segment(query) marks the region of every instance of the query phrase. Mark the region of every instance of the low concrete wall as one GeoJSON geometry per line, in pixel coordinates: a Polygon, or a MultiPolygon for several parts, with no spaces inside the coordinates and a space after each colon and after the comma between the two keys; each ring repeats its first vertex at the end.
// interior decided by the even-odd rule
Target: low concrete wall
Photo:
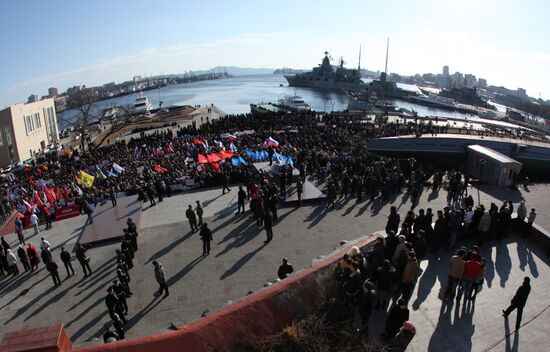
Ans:
{"type": "Polygon", "coordinates": [[[252,295],[219,310],[211,315],[185,325],[177,331],[161,333],[154,335],[131,339],[115,343],[90,346],[77,349],[78,352],[120,351],[145,352],[168,351],[194,352],[199,351],[233,351],[232,347],[241,340],[254,335],[269,335],[277,332],[293,321],[303,318],[315,310],[324,300],[331,283],[335,264],[352,245],[362,248],[371,244],[376,236],[365,236],[353,242],[349,242],[329,256],[320,260],[311,267],[297,273],[282,281],[265,288],[252,295]]]}

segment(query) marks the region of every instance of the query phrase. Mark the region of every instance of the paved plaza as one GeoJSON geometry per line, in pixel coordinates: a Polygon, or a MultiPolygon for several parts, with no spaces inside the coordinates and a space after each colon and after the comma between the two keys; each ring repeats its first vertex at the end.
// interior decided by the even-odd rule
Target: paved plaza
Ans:
{"type": "MultiPolygon", "coordinates": [[[[237,190],[234,186],[232,192],[221,195],[221,188],[186,193],[167,198],[156,206],[143,205],[138,251],[134,260],[130,286],[134,294],[128,301],[129,309],[126,337],[142,336],[164,331],[172,324],[178,326],[201,317],[204,312],[210,312],[262,288],[267,281],[274,281],[281,258],[287,257],[296,270],[309,267],[315,259],[338,248],[340,240],[351,240],[384,228],[391,204],[398,206],[402,220],[410,205],[408,194],[400,194],[386,202],[379,200],[356,203],[354,199],[338,203],[336,210],[326,211],[321,204],[306,205],[300,208],[284,207],[279,210],[279,219],[274,227],[274,241],[264,245],[265,233],[249,215],[235,215],[237,190]],[[198,233],[192,234],[184,215],[185,209],[197,200],[201,200],[205,211],[204,218],[213,232],[212,253],[204,258],[198,233]],[[171,294],[167,299],[154,298],[153,293],[158,287],[153,274],[152,260],[163,262],[171,294]]],[[[545,351],[548,344],[547,327],[550,322],[548,283],[550,279],[549,260],[543,249],[515,234],[482,250],[487,262],[486,282],[475,304],[457,307],[444,305],[438,296],[446,283],[449,253],[441,251],[431,255],[421,263],[423,271],[411,300],[411,320],[416,324],[417,334],[410,347],[409,351],[545,351]],[[523,327],[518,334],[506,335],[507,327],[501,314],[526,275],[532,278],[532,291],[524,311],[523,327]]],[[[114,252],[120,245],[113,243],[92,248],[89,252],[93,274],[84,280],[78,261],[72,262],[77,274],[63,281],[62,287],[54,288],[52,280],[41,264],[38,272],[0,281],[0,340],[5,332],[62,321],[76,346],[99,343],[103,324],[109,320],[104,301],[107,287],[116,276],[114,252]]],[[[504,198],[518,202],[525,198],[528,209],[534,206],[539,214],[536,223],[550,230],[550,215],[544,213],[550,191],[549,185],[533,185],[528,191],[514,192],[485,186],[480,194],[482,203],[487,205],[493,200],[498,206],[504,198]]],[[[85,215],[55,223],[53,229],[31,237],[32,231],[27,229],[27,236],[37,247],[41,236],[45,236],[53,246],[53,255],[60,267],[60,277],[66,277],[65,270],[59,259],[60,246],[72,250],[85,226],[85,215]]],[[[435,211],[446,206],[446,192],[424,191],[416,209],[430,207],[435,211]]],[[[373,333],[380,333],[386,314],[377,310],[371,320],[373,333]]],[[[515,312],[510,315],[510,330],[515,325],[515,312]]],[[[15,235],[10,235],[7,239],[15,246],[15,235]]],[[[471,189],[477,202],[477,190],[471,189]]]]}

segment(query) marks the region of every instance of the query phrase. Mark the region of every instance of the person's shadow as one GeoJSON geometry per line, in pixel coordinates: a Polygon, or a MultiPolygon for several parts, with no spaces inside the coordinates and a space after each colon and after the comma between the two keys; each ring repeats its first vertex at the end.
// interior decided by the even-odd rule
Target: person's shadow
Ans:
{"type": "Polygon", "coordinates": [[[510,334],[509,320],[507,319],[506,318],[504,322],[505,326],[505,351],[508,352],[515,352],[519,351],[519,330],[515,330],[514,333],[513,343],[511,345],[510,342],[510,338],[511,332],[510,334]]]}

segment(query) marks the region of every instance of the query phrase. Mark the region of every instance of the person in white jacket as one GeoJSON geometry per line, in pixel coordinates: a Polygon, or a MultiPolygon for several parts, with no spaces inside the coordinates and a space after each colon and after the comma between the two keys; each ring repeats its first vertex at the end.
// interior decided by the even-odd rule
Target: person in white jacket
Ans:
{"type": "Polygon", "coordinates": [[[8,249],[6,255],[6,259],[8,267],[8,271],[14,275],[12,276],[15,276],[19,274],[19,272],[17,264],[17,259],[14,253],[12,253],[11,249],[8,249]]]}

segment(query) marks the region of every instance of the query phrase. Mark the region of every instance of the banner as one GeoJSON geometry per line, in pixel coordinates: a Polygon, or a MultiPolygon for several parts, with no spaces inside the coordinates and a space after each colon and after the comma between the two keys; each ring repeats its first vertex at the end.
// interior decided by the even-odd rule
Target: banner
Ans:
{"type": "Polygon", "coordinates": [[[80,215],[80,206],[75,204],[73,205],[62,208],[57,208],[56,211],[55,219],[56,221],[70,218],[75,217],[80,215]]]}

